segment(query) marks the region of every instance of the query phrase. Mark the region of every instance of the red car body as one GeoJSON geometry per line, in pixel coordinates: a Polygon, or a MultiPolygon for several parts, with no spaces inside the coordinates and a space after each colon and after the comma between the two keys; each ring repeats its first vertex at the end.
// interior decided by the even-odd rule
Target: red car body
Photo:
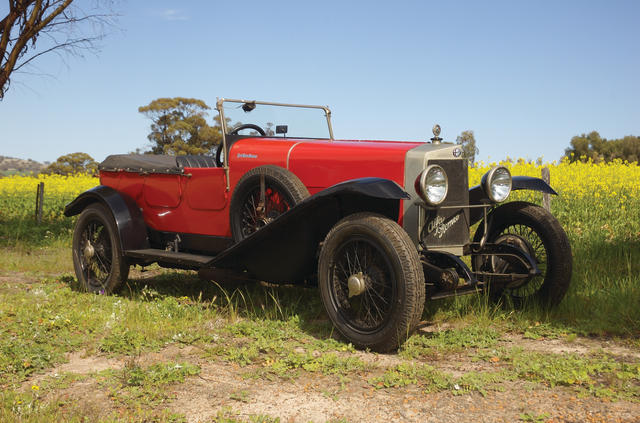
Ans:
{"type": "MultiPolygon", "coordinates": [[[[232,145],[229,155],[230,191],[226,190],[226,175],[223,168],[184,168],[184,173],[179,175],[147,174],[104,170],[100,170],[100,183],[132,197],[142,210],[145,222],[154,229],[161,231],[207,235],[231,238],[232,234],[229,224],[229,208],[231,197],[240,178],[249,170],[265,165],[275,165],[290,171],[300,179],[312,195],[338,183],[364,177],[377,177],[391,180],[402,186],[404,182],[404,164],[406,152],[422,143],[379,141],[343,141],[270,138],[244,138],[232,145]]],[[[398,224],[402,225],[402,212],[400,208],[398,224]]]]}

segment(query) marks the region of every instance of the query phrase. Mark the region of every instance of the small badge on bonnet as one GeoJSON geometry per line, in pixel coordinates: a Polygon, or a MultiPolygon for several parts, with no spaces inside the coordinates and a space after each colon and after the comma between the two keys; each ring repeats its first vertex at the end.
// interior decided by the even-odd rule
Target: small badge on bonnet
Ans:
{"type": "Polygon", "coordinates": [[[455,148],[453,151],[453,156],[456,157],[460,157],[462,154],[462,150],[459,148],[455,148]]]}

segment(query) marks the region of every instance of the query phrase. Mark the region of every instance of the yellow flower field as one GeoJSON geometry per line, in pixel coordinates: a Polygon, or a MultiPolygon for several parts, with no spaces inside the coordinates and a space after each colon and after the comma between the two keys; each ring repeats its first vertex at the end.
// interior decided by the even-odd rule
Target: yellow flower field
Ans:
{"type": "MultiPolygon", "coordinates": [[[[540,177],[542,167],[546,166],[550,168],[552,187],[562,196],[576,199],[591,198],[613,198],[621,200],[640,196],[640,166],[634,163],[630,164],[617,160],[610,163],[601,163],[597,164],[590,162],[586,163],[580,162],[571,163],[564,161],[558,163],[539,165],[521,159],[514,163],[504,162],[499,163],[508,167],[513,175],[522,175],[540,177]]],[[[496,164],[486,165],[481,163],[476,168],[470,168],[469,179],[472,186],[478,184],[482,175],[496,164]]]]}
{"type": "MultiPolygon", "coordinates": [[[[567,161],[540,165],[520,159],[514,162],[500,162],[511,170],[512,175],[523,175],[540,177],[542,167],[549,166],[551,175],[551,186],[559,193],[559,197],[552,197],[552,211],[565,227],[570,236],[591,233],[595,235],[602,231],[609,232],[609,236],[624,240],[637,239],[640,228],[640,166],[619,161],[608,163],[571,163],[567,161]]],[[[43,215],[45,225],[57,222],[66,233],[72,226],[71,220],[63,217],[64,206],[82,192],[99,184],[99,178],[85,175],[66,176],[52,175],[35,176],[13,176],[0,178],[0,223],[30,221],[34,215],[36,188],[39,182],[45,182],[45,197],[43,215]]],[[[469,169],[469,185],[473,186],[478,184],[482,175],[496,164],[480,164],[469,169]]],[[[511,194],[510,200],[523,200],[541,204],[542,193],[529,191],[518,191],[511,194]]],[[[4,228],[4,232],[10,232],[9,228],[4,228]]]]}
{"type": "Polygon", "coordinates": [[[74,196],[83,191],[93,187],[99,184],[99,180],[97,177],[85,175],[64,176],[58,175],[39,175],[37,176],[12,176],[0,178],[0,195],[4,196],[9,194],[9,196],[22,193],[31,192],[35,194],[37,185],[41,182],[45,183],[46,192],[51,195],[58,196],[74,196]]]}
{"type": "MultiPolygon", "coordinates": [[[[631,203],[637,205],[640,198],[640,166],[616,161],[609,163],[570,163],[566,161],[555,163],[539,165],[521,159],[513,163],[505,162],[499,163],[508,167],[513,175],[523,175],[540,177],[542,167],[549,166],[551,174],[551,185],[560,195],[554,202],[556,207],[565,204],[586,201],[595,208],[603,210],[611,207],[622,210],[628,209],[631,203]]],[[[99,178],[85,175],[68,176],[50,175],[34,176],[13,176],[0,178],[0,219],[33,216],[36,188],[39,182],[45,182],[45,217],[52,219],[61,218],[64,205],[80,193],[99,184],[99,178]]],[[[496,164],[480,164],[469,169],[469,186],[477,185],[482,175],[496,164]]],[[[518,192],[512,198],[539,202],[541,197],[540,193],[518,192]]]]}
{"type": "Polygon", "coordinates": [[[43,217],[49,219],[63,218],[62,212],[65,204],[75,198],[78,194],[99,184],[99,178],[85,175],[64,176],[56,175],[40,175],[38,176],[12,176],[0,178],[0,222],[6,219],[19,218],[30,216],[34,216],[36,191],[37,185],[41,182],[45,183],[43,217]]]}
{"type": "MultiPolygon", "coordinates": [[[[626,163],[618,160],[609,163],[577,162],[573,163],[565,162],[538,165],[520,159],[513,163],[507,162],[499,163],[508,167],[513,175],[541,177],[542,168],[546,166],[550,169],[550,185],[558,192],[559,196],[552,196],[551,208],[553,213],[560,221],[571,238],[575,240],[582,237],[591,237],[605,239],[609,242],[635,240],[640,239],[640,167],[635,163],[626,163]]],[[[540,204],[542,200],[542,193],[530,191],[516,191],[510,196],[510,200],[523,200],[540,204]]],[[[487,165],[482,163],[469,170],[470,186],[478,184],[483,174],[496,164],[487,165]]]]}

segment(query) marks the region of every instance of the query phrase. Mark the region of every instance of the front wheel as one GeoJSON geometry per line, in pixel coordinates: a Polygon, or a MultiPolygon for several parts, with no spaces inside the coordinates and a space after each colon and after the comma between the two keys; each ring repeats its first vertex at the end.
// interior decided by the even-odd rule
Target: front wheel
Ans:
{"type": "Polygon", "coordinates": [[[111,213],[105,206],[95,203],[84,209],[77,220],[74,231],[72,244],[74,269],[79,283],[89,292],[104,294],[109,294],[115,291],[122,282],[128,280],[129,266],[122,254],[118,235],[115,223],[111,213]]]}
{"type": "Polygon", "coordinates": [[[410,335],[420,321],[425,301],[425,284],[421,264],[415,247],[407,234],[396,222],[381,216],[369,213],[358,213],[347,217],[338,222],[325,238],[319,257],[318,281],[323,303],[330,318],[337,330],[357,347],[383,352],[398,348],[410,335]]]}
{"type": "Polygon", "coordinates": [[[272,165],[267,165],[252,169],[240,179],[233,193],[230,206],[230,226],[234,241],[238,242],[262,228],[305,199],[309,196],[309,192],[302,182],[291,172],[283,168],[272,165]]]}
{"type": "MultiPolygon", "coordinates": [[[[490,216],[490,224],[487,242],[496,243],[504,243],[520,249],[531,256],[536,263],[540,274],[530,277],[512,285],[498,286],[489,284],[488,288],[493,298],[504,296],[510,298],[514,305],[520,307],[527,302],[535,302],[547,306],[554,306],[560,303],[567,291],[570,283],[572,271],[572,256],[570,244],[567,235],[556,218],[542,207],[526,202],[511,202],[496,208],[490,216]]],[[[515,264],[508,262],[497,257],[478,255],[472,261],[474,269],[491,273],[522,273],[521,269],[514,268],[515,264]]],[[[481,240],[483,224],[481,223],[474,237],[476,242],[481,240]]]]}

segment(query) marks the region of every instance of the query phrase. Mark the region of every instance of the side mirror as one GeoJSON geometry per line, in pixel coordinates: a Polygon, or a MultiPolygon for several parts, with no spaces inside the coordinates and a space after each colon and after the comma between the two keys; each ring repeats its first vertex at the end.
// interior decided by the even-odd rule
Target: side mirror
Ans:
{"type": "Polygon", "coordinates": [[[282,134],[286,136],[286,135],[288,131],[288,125],[277,125],[276,128],[276,134],[282,134]]]}

